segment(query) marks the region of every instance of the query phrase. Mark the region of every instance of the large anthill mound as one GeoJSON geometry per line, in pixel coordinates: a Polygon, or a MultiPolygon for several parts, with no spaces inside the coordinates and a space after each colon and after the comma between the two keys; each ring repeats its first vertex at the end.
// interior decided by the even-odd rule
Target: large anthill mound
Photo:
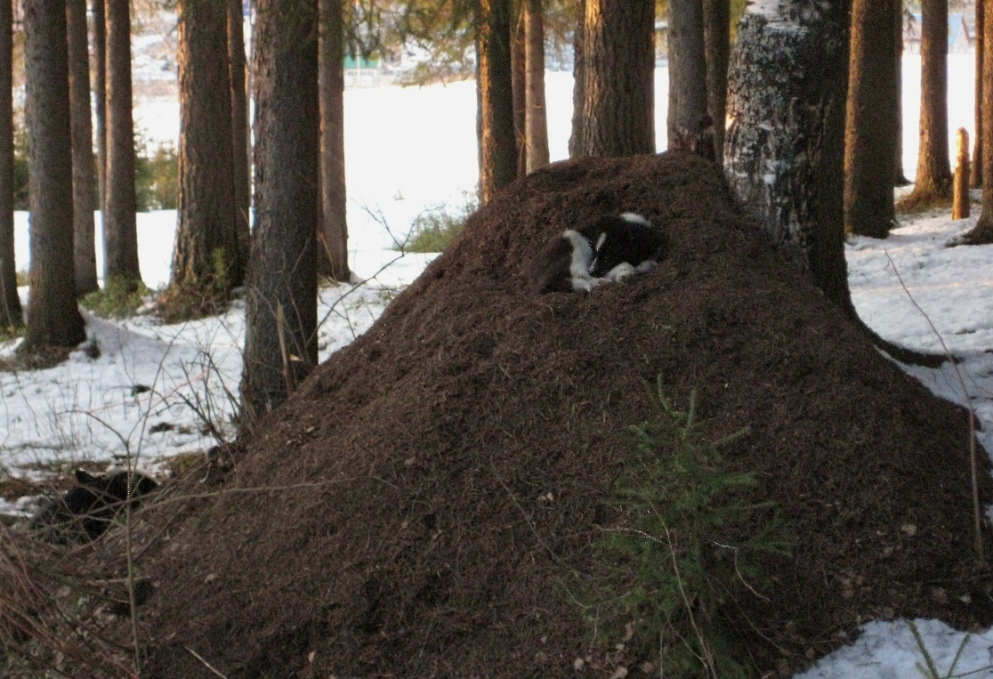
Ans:
{"type": "Polygon", "coordinates": [[[590,631],[568,588],[598,570],[591,544],[603,519],[605,494],[621,469],[631,426],[656,415],[644,385],[660,377],[672,401],[684,406],[695,388],[706,433],[714,437],[750,427],[725,453],[734,467],[758,472],[763,495],[777,503],[796,540],[792,559],[784,560],[764,596],[741,604],[752,627],[735,633],[764,668],[802,665],[809,650],[824,651],[867,618],[889,616],[937,616],[961,625],[991,617],[973,562],[966,417],[961,410],[937,399],[878,353],[860,330],[755,236],[755,227],[735,208],[718,168],[688,154],[560,163],[515,184],[470,219],[463,236],[393,303],[372,330],[321,366],[256,439],[246,442],[223,488],[180,522],[150,534],[169,539],[142,554],[139,564],[156,582],[157,593],[142,610],[142,632],[149,641],[149,677],[216,677],[194,653],[228,677],[573,677],[575,659],[589,653],[590,631]],[[582,294],[534,294],[524,276],[530,258],[553,236],[605,213],[641,212],[669,231],[671,254],[656,270],[582,294]]]}

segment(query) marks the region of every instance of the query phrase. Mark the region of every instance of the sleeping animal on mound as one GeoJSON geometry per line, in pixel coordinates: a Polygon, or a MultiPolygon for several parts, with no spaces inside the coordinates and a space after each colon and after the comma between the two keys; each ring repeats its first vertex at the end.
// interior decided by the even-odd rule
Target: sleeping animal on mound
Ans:
{"type": "Polygon", "coordinates": [[[621,280],[629,276],[650,271],[663,258],[668,247],[668,239],[665,233],[644,217],[632,212],[619,215],[602,216],[591,224],[579,230],[568,229],[551,241],[532,263],[530,276],[535,289],[540,293],[556,291],[570,292],[589,291],[600,285],[621,280]]]}
{"type": "Polygon", "coordinates": [[[145,474],[123,470],[100,475],[91,474],[83,470],[75,470],[77,485],[69,489],[61,496],[51,500],[40,508],[32,518],[30,528],[44,540],[56,544],[83,543],[94,540],[106,531],[128,501],[133,510],[140,504],[138,498],[157,488],[157,483],[145,474]]]}

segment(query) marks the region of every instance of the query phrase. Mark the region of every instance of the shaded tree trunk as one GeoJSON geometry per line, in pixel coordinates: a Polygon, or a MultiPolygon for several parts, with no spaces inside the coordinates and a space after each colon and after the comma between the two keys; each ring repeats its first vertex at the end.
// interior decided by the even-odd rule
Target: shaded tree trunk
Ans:
{"type": "Polygon", "coordinates": [[[707,107],[713,122],[715,155],[718,159],[723,157],[723,150],[726,131],[727,91],[727,79],[730,57],[730,27],[731,15],[730,0],[704,0],[704,29],[707,76],[707,107]]]}
{"type": "Polygon", "coordinates": [[[828,298],[851,311],[843,244],[843,176],[845,109],[848,63],[848,7],[843,0],[821,3],[815,11],[799,12],[803,0],[763,0],[748,6],[740,23],[729,76],[729,112],[732,120],[725,146],[725,170],[729,183],[770,241],[791,261],[807,272],[828,298]]]}
{"type": "Polygon", "coordinates": [[[949,198],[951,193],[951,173],[948,143],[948,117],[947,112],[948,98],[947,75],[948,33],[948,0],[922,0],[921,57],[922,68],[921,83],[920,146],[913,192],[904,201],[908,204],[922,205],[949,198]]]}
{"type": "Polygon", "coordinates": [[[580,140],[584,137],[582,127],[584,123],[583,106],[586,98],[585,87],[585,76],[586,64],[584,34],[585,16],[587,0],[577,0],[576,7],[577,13],[573,44],[574,57],[573,74],[574,79],[573,98],[573,111],[570,138],[568,148],[570,157],[574,158],[580,156],[580,140]]]}
{"type": "Polygon", "coordinates": [[[480,199],[483,204],[488,203],[497,191],[514,180],[517,174],[517,157],[511,65],[511,23],[510,0],[481,0],[477,17],[478,98],[480,103],[481,127],[479,144],[481,161],[480,174],[480,199]]]}
{"type": "Polygon", "coordinates": [[[511,33],[511,66],[514,118],[515,137],[517,158],[517,177],[524,177],[527,172],[527,146],[528,142],[526,128],[526,79],[527,75],[526,52],[526,35],[523,2],[512,2],[511,33]]]}
{"type": "Polygon", "coordinates": [[[582,116],[576,148],[576,155],[614,157],[655,152],[654,112],[654,35],[655,3],[649,0],[585,0],[583,47],[584,51],[582,116]]]}
{"type": "Polygon", "coordinates": [[[13,103],[12,99],[13,33],[12,0],[0,0],[0,329],[12,329],[20,327],[23,323],[22,309],[17,289],[14,232],[14,148],[13,103]]]}
{"type": "Polygon", "coordinates": [[[975,9],[975,34],[974,38],[975,56],[975,137],[970,169],[969,185],[976,189],[983,185],[982,139],[983,117],[983,93],[985,10],[985,0],[976,0],[975,9]]]}
{"type": "Polygon", "coordinates": [[[542,0],[526,0],[525,13],[526,71],[526,127],[527,149],[527,172],[532,172],[549,164],[549,152],[546,105],[545,100],[545,61],[543,4],[542,0]]]}
{"type": "Polygon", "coordinates": [[[321,151],[322,225],[318,240],[318,273],[338,281],[349,281],[350,275],[347,252],[346,192],[344,146],[344,26],[342,0],[320,0],[321,23],[320,35],[319,80],[321,115],[321,151]]]}
{"type": "Polygon", "coordinates": [[[247,71],[242,10],[242,0],[229,0],[227,29],[230,81],[232,120],[234,200],[241,278],[231,280],[232,284],[238,286],[243,284],[250,252],[251,167],[251,146],[247,89],[247,71]]]}
{"type": "Polygon", "coordinates": [[[29,136],[29,183],[31,256],[28,322],[22,351],[33,351],[46,347],[73,347],[85,339],[84,322],[77,308],[73,261],[72,146],[71,139],[66,4],[42,0],[24,0],[25,42],[25,65],[27,84],[26,116],[29,136]]]}
{"type": "Polygon", "coordinates": [[[73,171],[74,239],[74,266],[77,295],[83,296],[98,289],[95,249],[95,231],[94,214],[97,189],[93,149],[93,136],[89,73],[88,33],[86,0],[66,0],[68,35],[73,171]]]}
{"type": "Polygon", "coordinates": [[[669,55],[669,78],[667,136],[667,146],[669,150],[680,149],[690,150],[706,158],[715,158],[713,134],[713,123],[708,111],[707,69],[705,47],[703,5],[699,0],[669,0],[669,26],[668,33],[669,55]]]}
{"type": "MultiPolygon", "coordinates": [[[[984,113],[980,133],[982,146],[982,162],[984,166],[982,172],[984,178],[993,177],[993,116],[988,114],[993,111],[993,49],[984,49],[983,59],[982,106],[984,113]]],[[[984,185],[981,212],[975,227],[963,236],[962,242],[966,244],[993,244],[993,187],[984,185]]],[[[984,21],[984,45],[993,45],[993,21],[984,21]]]]}
{"type": "Polygon", "coordinates": [[[894,82],[896,90],[897,103],[894,114],[896,122],[896,139],[894,181],[894,186],[906,186],[912,182],[905,176],[903,162],[903,129],[904,131],[902,101],[903,97],[902,78],[902,61],[904,49],[903,34],[904,5],[903,0],[891,0],[895,3],[894,32],[895,55],[894,68],[894,82]]]}
{"type": "Polygon", "coordinates": [[[107,103],[106,200],[104,219],[104,282],[106,286],[112,279],[122,279],[129,285],[136,285],[140,280],[140,273],[137,244],[134,129],[133,124],[129,0],[106,0],[107,66],[106,99],[107,103]]]}
{"type": "Polygon", "coordinates": [[[94,111],[96,155],[97,159],[98,207],[101,212],[101,226],[105,231],[106,217],[107,122],[107,53],[105,0],[92,0],[93,27],[94,79],[94,111]]]}
{"type": "Polygon", "coordinates": [[[894,45],[891,36],[895,3],[876,0],[853,0],[852,30],[847,109],[845,175],[845,232],[877,238],[886,238],[895,219],[893,192],[893,158],[896,152],[896,121],[893,114],[899,104],[894,80],[886,69],[879,69],[877,64],[890,64],[895,60],[894,45]]]}
{"type": "Polygon", "coordinates": [[[244,277],[240,257],[234,197],[232,116],[228,59],[228,7],[215,0],[179,0],[178,5],[178,51],[180,112],[178,225],[173,256],[170,286],[175,294],[224,295],[244,277]]]}
{"type": "Polygon", "coordinates": [[[253,93],[256,104],[254,128],[255,206],[256,213],[246,300],[246,339],[242,383],[243,405],[241,427],[246,432],[268,412],[277,407],[317,364],[316,323],[316,234],[319,217],[319,163],[320,119],[318,85],[317,36],[312,28],[318,9],[316,0],[258,0],[253,59],[253,93]]]}

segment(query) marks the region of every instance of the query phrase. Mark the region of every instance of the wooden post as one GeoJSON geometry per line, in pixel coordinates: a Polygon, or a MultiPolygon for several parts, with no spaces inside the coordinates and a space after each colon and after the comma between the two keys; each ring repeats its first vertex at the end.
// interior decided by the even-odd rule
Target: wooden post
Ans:
{"type": "Polygon", "coordinates": [[[970,213],[969,183],[970,173],[969,140],[968,132],[963,128],[959,128],[957,134],[957,162],[954,177],[952,216],[953,220],[963,219],[969,217],[970,213]]]}

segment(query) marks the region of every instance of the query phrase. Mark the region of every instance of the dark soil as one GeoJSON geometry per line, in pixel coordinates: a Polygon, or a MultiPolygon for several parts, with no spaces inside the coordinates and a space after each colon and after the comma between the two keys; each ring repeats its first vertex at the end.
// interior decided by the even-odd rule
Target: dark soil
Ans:
{"type": "MultiPolygon", "coordinates": [[[[763,498],[776,502],[795,537],[794,555],[778,564],[761,598],[744,596],[730,615],[735,641],[763,670],[789,672],[838,644],[863,621],[894,616],[935,616],[960,626],[993,621],[988,574],[974,561],[966,413],[935,397],[876,351],[865,334],[765,245],[734,204],[717,167],[687,154],[559,163],[513,185],[471,218],[462,237],[392,304],[372,330],[322,365],[256,438],[227,453],[233,466],[223,481],[186,487],[199,500],[162,502],[139,533],[138,568],[155,582],[156,593],[141,611],[141,633],[148,644],[147,678],[215,677],[205,662],[227,677],[572,677],[575,659],[592,656],[583,676],[611,676],[571,591],[603,574],[590,546],[607,516],[603,502],[630,445],[628,427],[655,416],[645,385],[660,378],[673,402],[684,407],[695,389],[704,430],[715,438],[749,426],[751,432],[724,451],[734,468],[757,471],[763,498]],[[656,270],[582,294],[534,294],[523,274],[531,257],[553,236],[607,213],[640,212],[669,231],[672,250],[656,270]]],[[[653,640],[633,639],[625,663],[652,661],[653,640]]],[[[983,499],[992,498],[988,474],[981,471],[983,499]]]]}

